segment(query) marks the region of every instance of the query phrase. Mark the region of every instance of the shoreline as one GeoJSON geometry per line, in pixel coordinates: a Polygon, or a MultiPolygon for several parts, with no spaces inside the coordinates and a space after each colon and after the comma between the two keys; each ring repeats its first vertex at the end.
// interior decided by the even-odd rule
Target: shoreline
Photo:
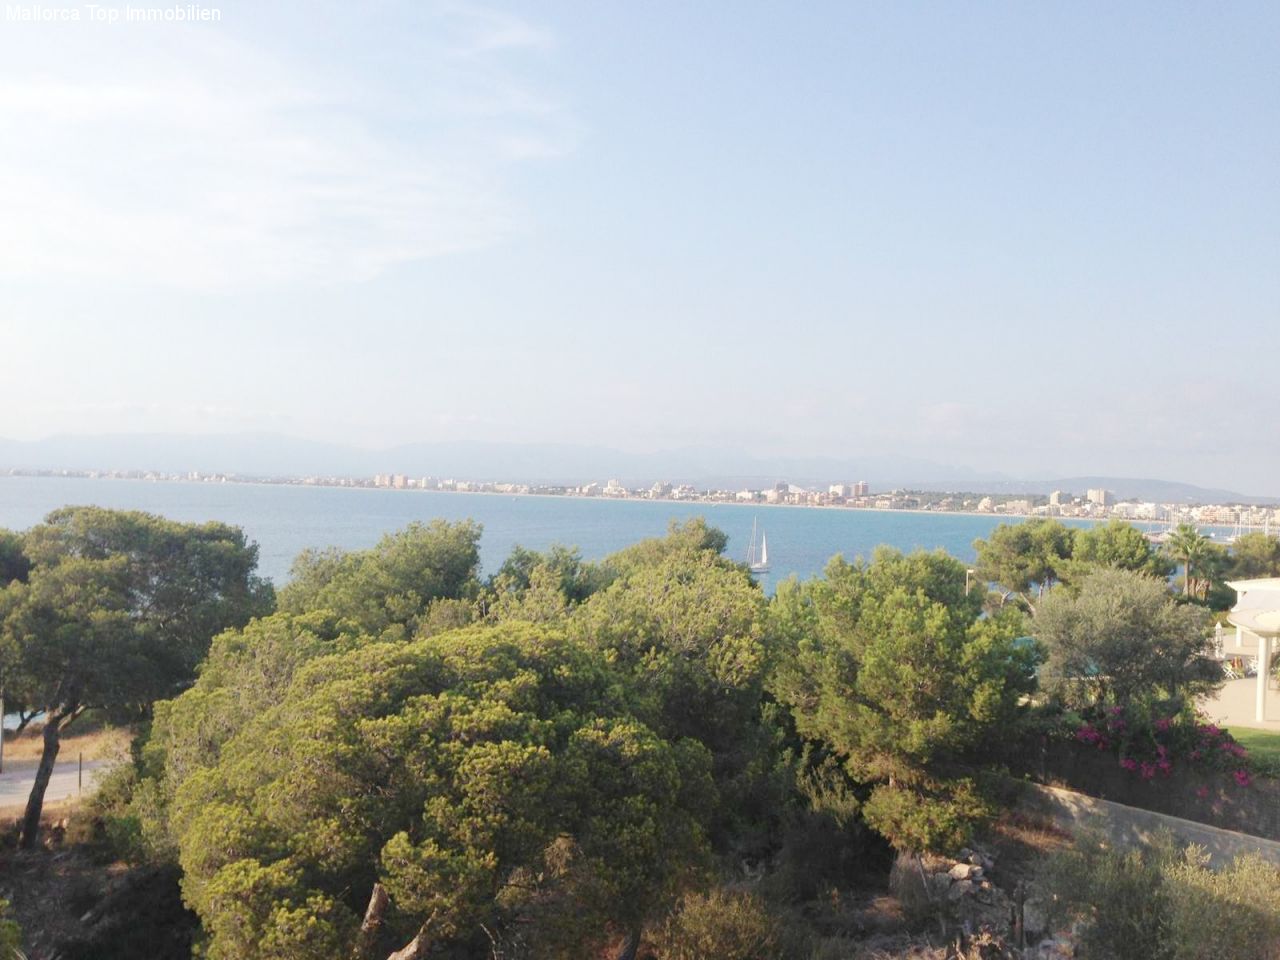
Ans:
{"type": "MultiPolygon", "coordinates": [[[[378,493],[461,495],[616,503],[637,503],[657,505],[677,504],[686,506],[833,511],[845,513],[902,514],[940,516],[957,516],[1015,520],[1048,519],[1094,526],[1115,519],[1141,528],[1168,526],[1168,520],[1141,520],[1118,517],[1043,516],[1039,514],[899,508],[853,507],[842,504],[810,504],[746,503],[733,501],[635,497],[616,497],[596,495],[509,492],[490,490],[458,490],[382,487],[355,484],[286,482],[255,479],[195,480],[176,478],[151,479],[139,477],[87,476],[66,476],[54,474],[7,474],[0,474],[0,480],[17,479],[100,481],[139,484],[160,484],[176,486],[226,486],[230,485],[275,488],[336,490],[378,493]]],[[[1263,532],[1268,530],[1268,524],[1196,523],[1198,528],[1263,532]]]]}

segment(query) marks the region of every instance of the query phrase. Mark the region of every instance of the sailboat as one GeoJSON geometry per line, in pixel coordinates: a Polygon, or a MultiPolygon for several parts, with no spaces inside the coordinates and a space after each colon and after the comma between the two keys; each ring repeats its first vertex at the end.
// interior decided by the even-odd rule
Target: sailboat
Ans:
{"type": "Polygon", "coordinates": [[[762,533],[760,539],[760,551],[757,559],[756,544],[757,522],[754,518],[751,538],[748,551],[747,563],[750,571],[754,573],[765,573],[769,571],[766,536],[762,533]]]}

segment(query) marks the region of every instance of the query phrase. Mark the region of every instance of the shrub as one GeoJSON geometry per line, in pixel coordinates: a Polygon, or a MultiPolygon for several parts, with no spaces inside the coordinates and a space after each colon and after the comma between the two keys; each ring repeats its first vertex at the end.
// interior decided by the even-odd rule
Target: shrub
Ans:
{"type": "Polygon", "coordinates": [[[140,820],[131,808],[135,790],[138,784],[137,772],[132,763],[115,766],[101,777],[97,788],[87,801],[76,806],[70,814],[65,838],[68,843],[89,846],[96,858],[105,861],[122,860],[136,864],[149,860],[148,852],[143,840],[140,820]]]}
{"type": "Polygon", "coordinates": [[[1256,854],[1236,858],[1227,868],[1217,873],[1208,869],[1199,851],[1192,847],[1181,862],[1173,866],[1166,878],[1169,888],[1170,929],[1176,939],[1173,955],[1178,960],[1273,960],[1280,957],[1280,908],[1273,895],[1280,882],[1280,868],[1264,861],[1256,854]]]}
{"type": "Polygon", "coordinates": [[[687,894],[653,937],[653,950],[656,960],[705,960],[713,957],[719,960],[774,960],[785,955],[780,919],[772,913],[761,898],[751,892],[734,892],[718,889],[705,894],[687,894]]]}
{"type": "Polygon", "coordinates": [[[9,960],[22,957],[21,949],[22,941],[21,931],[17,923],[8,919],[9,905],[8,901],[0,899],[0,960],[9,960]]]}
{"type": "Polygon", "coordinates": [[[1180,851],[1167,833],[1145,849],[1115,850],[1093,841],[1051,861],[1046,879],[1059,914],[1054,920],[1083,920],[1080,940],[1081,956],[1141,960],[1278,960],[1280,956],[1280,910],[1270,893],[1280,884],[1280,868],[1254,855],[1236,858],[1220,872],[1209,869],[1203,850],[1193,846],[1180,851]]]}

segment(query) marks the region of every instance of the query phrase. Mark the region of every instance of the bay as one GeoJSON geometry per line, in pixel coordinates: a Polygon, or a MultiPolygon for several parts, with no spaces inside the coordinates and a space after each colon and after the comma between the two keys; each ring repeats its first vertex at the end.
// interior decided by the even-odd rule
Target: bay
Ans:
{"type": "Polygon", "coordinates": [[[819,574],[833,555],[868,556],[877,545],[885,544],[904,550],[941,548],[968,563],[974,559],[972,542],[1009,518],[995,516],[821,508],[510,495],[267,484],[188,482],[13,476],[0,478],[0,527],[23,530],[41,521],[49,511],[68,504],[151,511],[181,522],[216,520],[240,526],[260,548],[260,572],[278,584],[285,582],[294,557],[305,548],[363,549],[414,521],[474,519],[484,525],[480,556],[484,573],[493,573],[516,544],[541,551],[556,542],[578,547],[586,559],[597,560],[645,537],[662,536],[670,521],[702,516],[729,536],[728,556],[745,561],[753,520],[767,536],[772,570],[758,579],[770,594],[778,580],[794,574],[804,579],[819,574]]]}

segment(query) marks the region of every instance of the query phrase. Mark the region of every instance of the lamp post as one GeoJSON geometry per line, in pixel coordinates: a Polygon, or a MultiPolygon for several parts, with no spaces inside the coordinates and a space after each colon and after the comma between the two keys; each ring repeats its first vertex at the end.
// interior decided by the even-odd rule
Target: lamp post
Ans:
{"type": "Polygon", "coordinates": [[[976,573],[975,569],[970,568],[966,569],[965,590],[965,595],[969,596],[972,578],[976,573]]]}

